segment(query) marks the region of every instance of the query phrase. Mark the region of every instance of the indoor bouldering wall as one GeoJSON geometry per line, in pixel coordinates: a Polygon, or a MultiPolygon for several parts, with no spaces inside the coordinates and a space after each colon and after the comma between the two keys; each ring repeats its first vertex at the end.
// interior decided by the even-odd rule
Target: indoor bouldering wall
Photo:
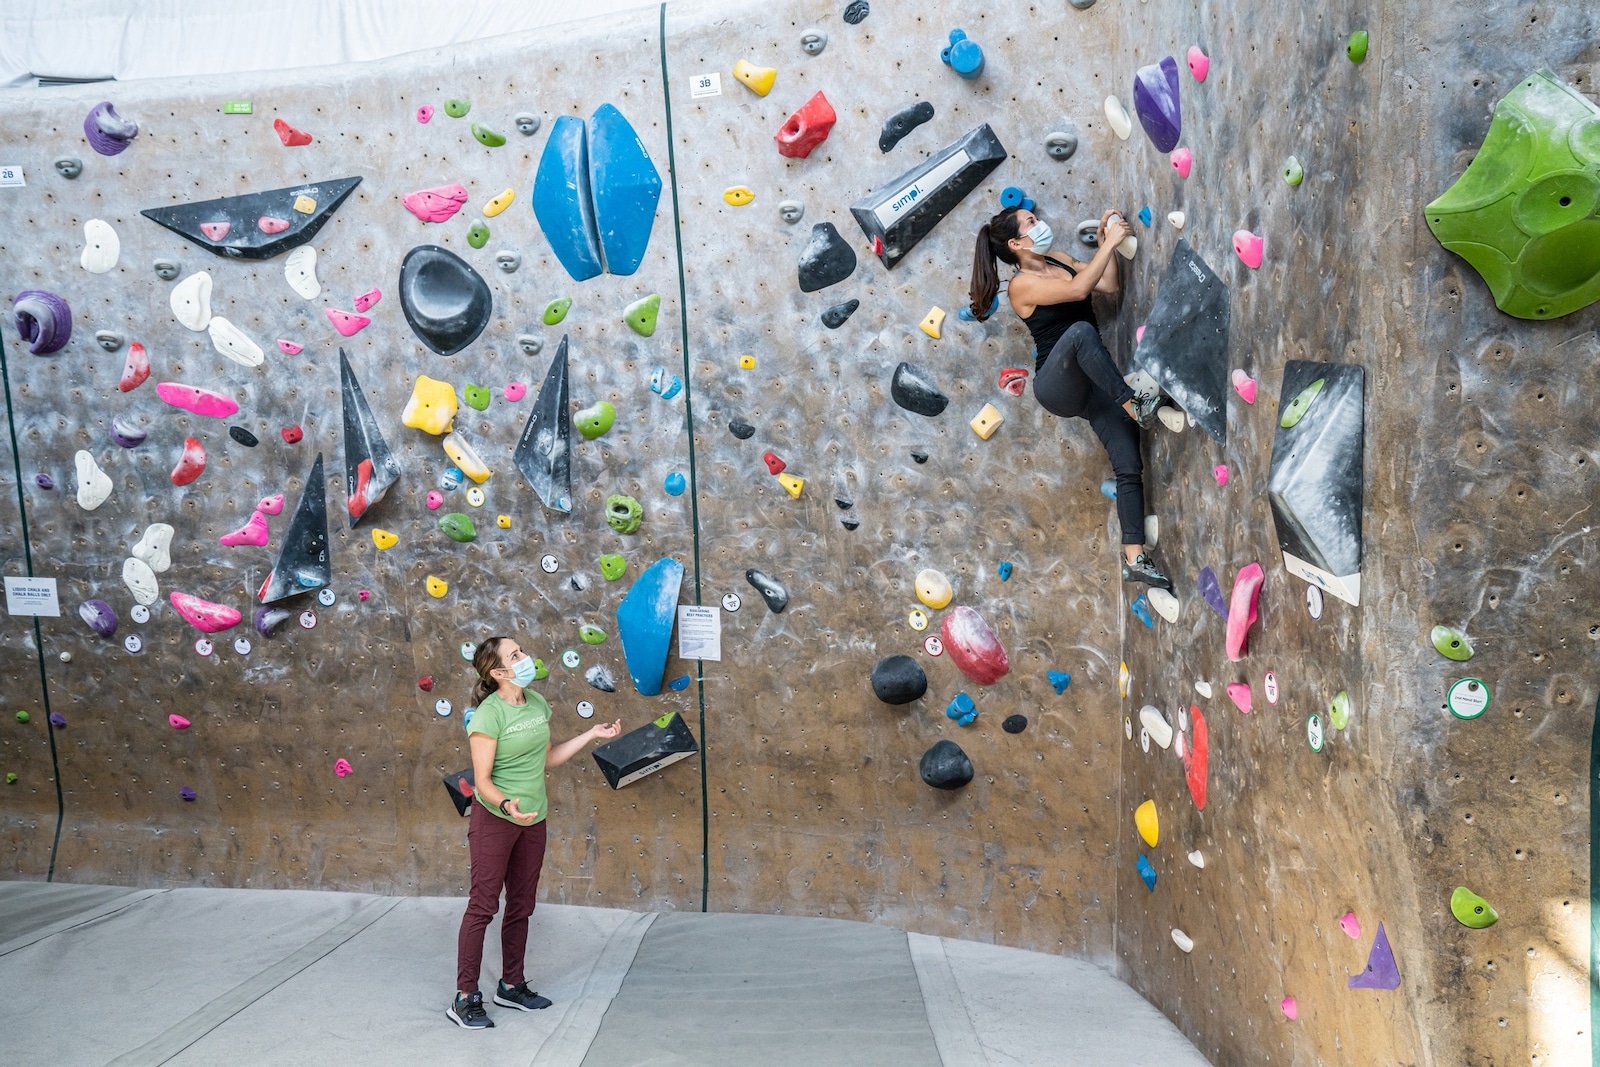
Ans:
{"type": "MultiPolygon", "coordinates": [[[[701,751],[614,791],[588,755],[554,771],[545,900],[627,907],[827,915],[1086,957],[1126,977],[1218,1063],[1587,1062],[1590,672],[1588,476],[1594,424],[1580,389],[1599,317],[1593,307],[1546,323],[1503,315],[1480,277],[1427,233],[1422,207],[1453,183],[1484,138],[1491,106],[1540,65],[1591,94],[1597,17],[1584,9],[1381,4],[1351,15],[1278,5],[1059,3],[990,10],[799,1],[737,10],[686,5],[346,69],[16,92],[0,96],[0,144],[27,184],[0,188],[0,297],[43,289],[71,305],[72,339],[48,354],[2,324],[10,432],[0,443],[4,574],[57,579],[60,617],[0,616],[4,841],[15,877],[458,894],[467,882],[465,835],[440,778],[466,766],[467,642],[506,632],[544,662],[558,737],[616,717],[630,730],[678,711],[701,751]],[[1008,192],[1033,199],[1066,254],[1088,260],[1077,224],[1117,207],[1140,242],[1099,317],[1116,358],[1178,376],[1201,349],[1168,267],[1196,256],[1227,291],[1226,343],[1208,350],[1194,425],[1146,436],[1148,502],[1178,599],[1175,622],[1119,579],[1109,463],[1090,429],[1005,388],[1033,352],[1014,315],[964,319],[973,235],[1008,192]],[[617,609],[649,566],[666,558],[685,567],[678,603],[719,610],[721,659],[668,659],[655,696],[634,685],[617,609]],[[1359,607],[1327,591],[1313,618],[1304,580],[1285,571],[1269,485],[1311,562],[1345,575],[1353,530],[1328,528],[1305,487],[1334,480],[1359,500],[1359,607]],[[1136,114],[1125,140],[1111,128],[1105,97],[1139,111],[1134,73],[1169,56],[1182,105],[1176,153],[1159,151],[1136,114]],[[352,513],[347,469],[383,453],[345,410],[358,390],[396,464],[387,494],[352,513]],[[920,666],[927,693],[904,706],[874,696],[873,666],[898,654],[920,666]],[[938,742],[958,743],[974,773],[959,789],[930,789],[920,763],[938,742]],[[139,132],[109,157],[91,145],[84,118],[104,99],[139,132]],[[280,199],[187,212],[188,238],[140,213],[280,190],[280,199]],[[292,528],[318,498],[327,506],[327,568],[292,528]],[[1472,677],[1493,695],[1481,718],[1452,716],[1446,691],[1472,677]],[[571,487],[561,511],[559,366],[565,336],[571,487]],[[1474,930],[1451,913],[1455,886],[1481,894],[1500,921],[1474,930]],[[133,610],[160,531],[173,527],[147,620],[133,610]],[[1428,638],[1442,624],[1471,641],[1472,661],[1445,659],[1428,638]],[[263,259],[213,254],[294,239],[320,219],[312,237],[263,259]],[[965,651],[989,629],[1005,652],[1005,673],[965,651]],[[936,224],[894,227],[964,181],[936,224]],[[337,208],[306,188],[359,176],[337,208]],[[911,183],[951,145],[975,156],[911,183]],[[452,455],[427,415],[454,406],[452,455]],[[1253,562],[1263,570],[1256,622],[1244,592],[1253,562]],[[212,276],[208,313],[189,305],[202,270],[212,276]],[[263,606],[258,592],[275,573],[292,594],[263,606]],[[1347,38],[1370,32],[1363,63],[1346,58],[1347,38]]],[[[91,125],[100,148],[128,133],[114,115],[91,125]]]]}

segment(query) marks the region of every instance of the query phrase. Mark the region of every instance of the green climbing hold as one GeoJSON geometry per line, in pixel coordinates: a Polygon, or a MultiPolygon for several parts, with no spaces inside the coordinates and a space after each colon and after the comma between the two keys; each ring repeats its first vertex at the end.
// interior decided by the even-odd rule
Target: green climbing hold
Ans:
{"type": "Polygon", "coordinates": [[[603,435],[613,426],[616,414],[614,406],[608,402],[600,401],[577,412],[573,421],[580,434],[587,440],[593,440],[603,435]]]}
{"type": "Polygon", "coordinates": [[[490,233],[488,225],[481,221],[474,221],[468,230],[467,239],[470,246],[475,249],[482,249],[489,239],[490,233]]]}
{"type": "Polygon", "coordinates": [[[1285,162],[1283,170],[1283,177],[1285,182],[1292,187],[1301,185],[1304,176],[1302,165],[1295,156],[1291,155],[1285,162]]]}
{"type": "Polygon", "coordinates": [[[1474,656],[1474,651],[1466,636],[1457,630],[1443,625],[1434,626],[1429,637],[1437,652],[1449,659],[1460,663],[1469,660],[1474,656]]]}
{"type": "Polygon", "coordinates": [[[604,554],[599,557],[599,563],[602,574],[607,581],[615,581],[621,578],[626,572],[626,560],[624,556],[617,554],[604,554]]]}
{"type": "Polygon", "coordinates": [[[665,729],[670,725],[673,718],[677,713],[676,711],[669,711],[653,721],[654,725],[659,729],[665,729]]]}
{"type": "Polygon", "coordinates": [[[28,723],[30,720],[30,716],[28,712],[24,710],[19,710],[16,714],[16,718],[19,723],[24,724],[28,723]]]}
{"type": "Polygon", "coordinates": [[[470,110],[471,104],[469,100],[457,98],[447,99],[444,106],[446,114],[457,119],[466,116],[470,110]]]}
{"type": "Polygon", "coordinates": [[[572,304],[572,299],[568,297],[563,297],[549,302],[543,314],[543,322],[547,325],[553,326],[563,322],[572,304]]]}
{"type": "Polygon", "coordinates": [[[488,388],[469,383],[464,388],[464,396],[466,404],[476,410],[483,411],[490,405],[491,394],[488,388]]]}
{"type": "Polygon", "coordinates": [[[549,671],[542,659],[535,658],[534,662],[535,670],[534,679],[535,681],[547,679],[549,676],[549,671]]]}
{"type": "Polygon", "coordinates": [[[1450,900],[1451,912],[1462,925],[1475,929],[1485,929],[1498,921],[1498,914],[1483,898],[1464,887],[1455,887],[1450,900]]]}
{"type": "Polygon", "coordinates": [[[6,775],[6,781],[8,785],[16,783],[19,779],[19,775],[14,772],[8,772],[6,775]]]}
{"type": "Polygon", "coordinates": [[[440,519],[438,525],[440,530],[453,540],[462,543],[468,543],[474,541],[477,535],[474,524],[468,516],[458,513],[452,513],[444,516],[440,519]]]}
{"type": "Polygon", "coordinates": [[[635,332],[646,337],[652,336],[656,329],[661,300],[659,294],[652,294],[628,306],[625,310],[624,319],[635,332]]]}
{"type": "Polygon", "coordinates": [[[1350,721],[1352,709],[1350,699],[1346,691],[1340,691],[1330,702],[1328,717],[1331,725],[1335,730],[1342,731],[1347,727],[1350,721]]]}
{"type": "Polygon", "coordinates": [[[1286,429],[1295,427],[1304,417],[1312,403],[1325,385],[1325,379],[1319,377],[1299,393],[1284,411],[1280,420],[1280,426],[1286,429]]]}
{"type": "Polygon", "coordinates": [[[637,531],[642,523],[643,509],[638,500],[629,495],[612,495],[607,498],[605,505],[607,523],[616,533],[631,534],[637,531]]]}
{"type": "Polygon", "coordinates": [[[1352,63],[1360,64],[1364,61],[1367,55],[1369,43],[1369,35],[1367,30],[1359,30],[1352,33],[1347,44],[1347,56],[1352,63]]]}
{"type": "Polygon", "coordinates": [[[580,628],[580,638],[587,645],[598,645],[606,641],[607,636],[604,630],[591,624],[583,624],[580,628]]]}
{"type": "Polygon", "coordinates": [[[1525,78],[1495,105],[1487,136],[1459,180],[1425,208],[1426,223],[1443,247],[1466,260],[1483,278],[1501,312],[1523,319],[1549,319],[1567,315],[1600,300],[1600,113],[1600,107],[1545,68],[1525,78]]]}
{"type": "Polygon", "coordinates": [[[482,144],[488,147],[502,147],[506,142],[505,136],[480,123],[473,123],[471,129],[474,137],[482,144]]]}

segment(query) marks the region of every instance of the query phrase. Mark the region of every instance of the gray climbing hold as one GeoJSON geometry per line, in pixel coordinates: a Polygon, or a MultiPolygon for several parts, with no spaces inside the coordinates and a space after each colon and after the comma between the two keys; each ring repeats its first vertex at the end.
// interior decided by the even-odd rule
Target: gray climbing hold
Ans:
{"type": "Polygon", "coordinates": [[[1081,221],[1077,228],[1077,237],[1080,243],[1092,248],[1098,246],[1098,234],[1100,222],[1097,218],[1081,221]]]}
{"type": "Polygon", "coordinates": [[[528,334],[522,334],[517,337],[517,344],[525,355],[536,356],[542,351],[543,343],[542,338],[528,334]]]}
{"type": "Polygon", "coordinates": [[[915,659],[906,655],[892,655],[879,660],[871,672],[871,682],[874,693],[880,701],[893,705],[905,705],[919,699],[926,693],[928,682],[925,672],[915,659]]]}
{"type": "Polygon", "coordinates": [[[109,352],[114,352],[121,348],[125,340],[122,334],[115,331],[103,330],[95,332],[95,341],[105,350],[109,352]]]}
{"type": "Polygon", "coordinates": [[[599,691],[610,693],[617,692],[613,673],[603,665],[597,664],[590,667],[585,673],[585,679],[588,684],[599,691]]]}
{"type": "Polygon", "coordinates": [[[783,200],[778,207],[780,217],[787,223],[793,224],[799,222],[804,214],[804,205],[800,201],[792,200],[783,200]]]}
{"type": "Polygon", "coordinates": [[[521,254],[511,250],[502,250],[496,253],[496,263],[503,272],[510,273],[517,271],[521,264],[521,254]]]}
{"type": "Polygon", "coordinates": [[[809,55],[815,56],[824,51],[828,42],[828,34],[817,28],[810,28],[803,33],[801,39],[801,47],[809,55]]]}
{"type": "Polygon", "coordinates": [[[810,241],[802,253],[798,265],[798,280],[801,292],[814,292],[843,281],[856,271],[857,255],[830,221],[813,225],[810,241]]]}
{"type": "Polygon", "coordinates": [[[846,23],[853,25],[857,25],[866,19],[871,11],[867,0],[853,0],[846,7],[843,13],[843,18],[846,23]]]}
{"type": "Polygon", "coordinates": [[[836,329],[843,325],[860,306],[860,299],[852,299],[846,302],[829,307],[823,312],[821,317],[824,325],[830,329],[836,329]]]}
{"type": "Polygon", "coordinates": [[[898,111],[885,122],[880,133],[879,143],[880,151],[886,153],[893,149],[901,140],[919,126],[931,120],[935,113],[933,105],[926,101],[920,101],[898,111]]]}
{"type": "Polygon", "coordinates": [[[891,384],[891,396],[895,403],[906,410],[929,417],[936,417],[944,411],[950,401],[922,371],[906,362],[901,362],[895,370],[891,384]]]}
{"type": "Polygon", "coordinates": [[[1054,160],[1063,161],[1070,159],[1078,148],[1078,137],[1076,133],[1070,130],[1059,130],[1048,134],[1045,140],[1046,153],[1054,160]]]}
{"type": "Polygon", "coordinates": [[[167,281],[175,280],[181,272],[181,262],[162,258],[154,261],[152,266],[159,279],[167,281]]]}
{"type": "Polygon", "coordinates": [[[732,435],[741,440],[747,440],[754,435],[755,430],[754,426],[740,420],[733,420],[729,425],[729,430],[732,435]]]}
{"type": "Polygon", "coordinates": [[[61,176],[69,180],[73,180],[79,177],[83,168],[81,159],[74,157],[60,157],[53,162],[55,168],[61,176]]]}
{"type": "Polygon", "coordinates": [[[788,605],[789,595],[785,587],[775,579],[758,570],[750,569],[745,572],[747,580],[760,594],[771,611],[775,613],[782,613],[788,605]]]}
{"type": "Polygon", "coordinates": [[[948,739],[941,739],[922,756],[919,766],[919,772],[924,782],[932,787],[947,790],[959,789],[969,783],[974,775],[974,768],[966,753],[954,742],[948,739]]]}
{"type": "Polygon", "coordinates": [[[1096,0],[1068,0],[1069,4],[1074,8],[1078,10],[1086,10],[1094,6],[1096,0]]]}
{"type": "Polygon", "coordinates": [[[518,132],[525,136],[530,136],[536,133],[542,124],[539,116],[528,112],[521,112],[513,117],[513,122],[518,132]]]}

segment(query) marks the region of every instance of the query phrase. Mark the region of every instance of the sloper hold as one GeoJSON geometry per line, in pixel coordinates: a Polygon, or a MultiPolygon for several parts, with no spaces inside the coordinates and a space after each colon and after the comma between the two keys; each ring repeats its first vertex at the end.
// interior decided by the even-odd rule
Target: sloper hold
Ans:
{"type": "Polygon", "coordinates": [[[747,569],[746,578],[749,584],[757,590],[768,607],[775,614],[783,612],[789,603],[789,594],[786,588],[777,580],[757,569],[747,569]]]}
{"type": "Polygon", "coordinates": [[[279,554],[271,573],[262,586],[258,596],[259,603],[270,604],[298,594],[313,591],[331,585],[331,565],[326,508],[326,489],[322,454],[318,453],[307,479],[302,495],[283,539],[279,554]]]}
{"type": "Polygon", "coordinates": [[[935,110],[932,104],[926,101],[919,101],[896,112],[883,124],[878,143],[881,152],[886,153],[890,151],[906,136],[919,126],[928,122],[934,117],[935,110]]]}
{"type": "Polygon", "coordinates": [[[982,686],[991,685],[1009,672],[1010,666],[1008,655],[993,631],[983,619],[970,607],[961,604],[945,616],[941,623],[941,635],[945,648],[958,669],[975,683],[982,686]]]}
{"type": "Polygon", "coordinates": [[[568,338],[565,334],[552,359],[539,395],[514,452],[515,464],[547,507],[562,513],[571,513],[571,431],[569,407],[568,338]]]}
{"type": "Polygon", "coordinates": [[[650,566],[637,578],[617,609],[616,619],[619,636],[630,675],[638,692],[646,697],[660,695],[684,570],[678,561],[666,557],[650,566]]]}
{"type": "Polygon", "coordinates": [[[190,594],[174,591],[169,596],[169,601],[181,617],[190,624],[205,633],[216,633],[230,628],[242,621],[242,615],[237,609],[205,600],[190,594]]]}
{"type": "Polygon", "coordinates": [[[1133,96],[1136,114],[1148,137],[1161,153],[1171,152],[1177,145],[1181,132],[1180,84],[1176,60],[1171,56],[1166,56],[1158,63],[1139,68],[1135,74],[1133,96]]]}
{"type": "Polygon", "coordinates": [[[928,417],[937,417],[945,410],[949,402],[948,397],[941,392],[926,373],[906,362],[901,362],[897,367],[891,381],[891,397],[897,405],[906,410],[928,417]]]}
{"type": "Polygon", "coordinates": [[[857,265],[857,258],[854,251],[830,221],[814,224],[809,243],[802,252],[798,265],[798,279],[801,292],[814,292],[843,281],[852,275],[857,265]]]}
{"type": "Polygon", "coordinates": [[[1264,573],[1258,561],[1241,568],[1236,575],[1231,593],[1226,631],[1226,652],[1230,661],[1240,661],[1246,653],[1249,629],[1257,622],[1258,597],[1264,580],[1264,573]]]}
{"type": "Polygon", "coordinates": [[[1140,836],[1150,848],[1154,848],[1158,845],[1160,834],[1159,819],[1154,799],[1147,799],[1136,808],[1134,815],[1135,827],[1140,836]]]}
{"type": "Polygon", "coordinates": [[[1547,319],[1568,315],[1600,298],[1600,107],[1545,68],[1525,77],[1496,105],[1486,138],[1462,176],[1424,210],[1428,226],[1444,248],[1462,257],[1482,276],[1500,310],[1521,319],[1547,319]]]}
{"type": "Polygon", "coordinates": [[[590,119],[589,147],[590,187],[593,198],[593,216],[606,272],[626,277],[637,272],[646,254],[663,186],[662,180],[635,129],[613,104],[601,104],[590,119]]]}
{"type": "Polygon", "coordinates": [[[1359,366],[1292,360],[1285,364],[1280,403],[1281,411],[1314,380],[1324,383],[1315,401],[1291,427],[1278,426],[1275,432],[1267,493],[1285,570],[1356,606],[1360,601],[1360,569],[1363,552],[1362,512],[1364,489],[1364,369],[1359,366]]]}
{"type": "Polygon", "coordinates": [[[851,211],[869,240],[879,249],[879,258],[887,268],[893,268],[930,231],[1006,159],[1006,151],[988,124],[983,124],[920,164],[852,205],[851,211]]]}
{"type": "Polygon", "coordinates": [[[416,336],[430,349],[443,356],[455,355],[474,342],[488,323],[493,308],[489,286],[473,267],[454,253],[436,245],[421,245],[410,249],[402,263],[399,284],[399,296],[405,318],[416,336]]]}
{"type": "Polygon", "coordinates": [[[269,259],[312,239],[361,181],[359,176],[217,199],[143,210],[142,215],[222,257],[258,260],[269,259]],[[256,223],[265,216],[289,221],[287,227],[276,233],[265,233],[256,223]],[[302,196],[315,201],[316,207],[309,214],[294,210],[295,201],[302,196]],[[205,231],[207,227],[220,234],[215,240],[205,231]],[[226,232],[219,232],[221,223],[227,223],[226,232]]]}
{"type": "Polygon", "coordinates": [[[384,439],[365,395],[342,347],[339,352],[343,414],[343,441],[346,471],[347,509],[352,529],[360,523],[374,505],[381,501],[400,475],[400,466],[384,439]]]}
{"type": "Polygon", "coordinates": [[[1473,929],[1485,929],[1498,921],[1498,913],[1485,899],[1463,886],[1458,886],[1454,890],[1450,899],[1450,907],[1453,915],[1461,924],[1473,929]]]}
{"type": "Polygon", "coordinates": [[[591,186],[587,127],[583,120],[573,116],[560,116],[553,123],[536,173],[532,198],[532,207],[541,228],[561,264],[576,281],[583,281],[597,276],[604,271],[591,186]]]}
{"type": "Polygon", "coordinates": [[[927,676],[920,664],[912,657],[904,655],[890,655],[879,660],[871,672],[871,685],[875,696],[884,703],[894,705],[905,705],[911,703],[925,695],[928,684],[927,676]]]}
{"type": "Polygon", "coordinates": [[[1230,387],[1228,351],[1230,292],[1200,255],[1184,239],[1178,239],[1146,326],[1145,335],[1135,350],[1131,370],[1143,372],[1156,381],[1163,391],[1219,443],[1226,443],[1227,394],[1230,387]]]}
{"type": "Polygon", "coordinates": [[[1397,966],[1383,923],[1381,921],[1364,971],[1347,979],[1347,987],[1353,989],[1397,989],[1401,981],[1397,966]]]}
{"type": "Polygon", "coordinates": [[[968,784],[974,776],[974,769],[969,757],[956,743],[948,739],[941,739],[926,751],[919,762],[919,773],[924,782],[931,787],[946,790],[957,790],[968,784]]]}

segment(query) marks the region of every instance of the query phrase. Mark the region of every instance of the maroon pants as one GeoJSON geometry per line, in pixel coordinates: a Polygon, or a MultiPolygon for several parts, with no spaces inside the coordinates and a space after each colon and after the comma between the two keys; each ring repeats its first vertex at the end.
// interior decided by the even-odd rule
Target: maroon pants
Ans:
{"type": "Polygon", "coordinates": [[[524,981],[524,962],[530,917],[535,908],[537,889],[546,847],[546,822],[542,820],[526,827],[496,816],[473,799],[468,832],[471,876],[470,898],[458,935],[458,990],[467,993],[478,991],[485,932],[497,912],[502,886],[507,900],[502,925],[503,982],[512,987],[524,981]]]}

